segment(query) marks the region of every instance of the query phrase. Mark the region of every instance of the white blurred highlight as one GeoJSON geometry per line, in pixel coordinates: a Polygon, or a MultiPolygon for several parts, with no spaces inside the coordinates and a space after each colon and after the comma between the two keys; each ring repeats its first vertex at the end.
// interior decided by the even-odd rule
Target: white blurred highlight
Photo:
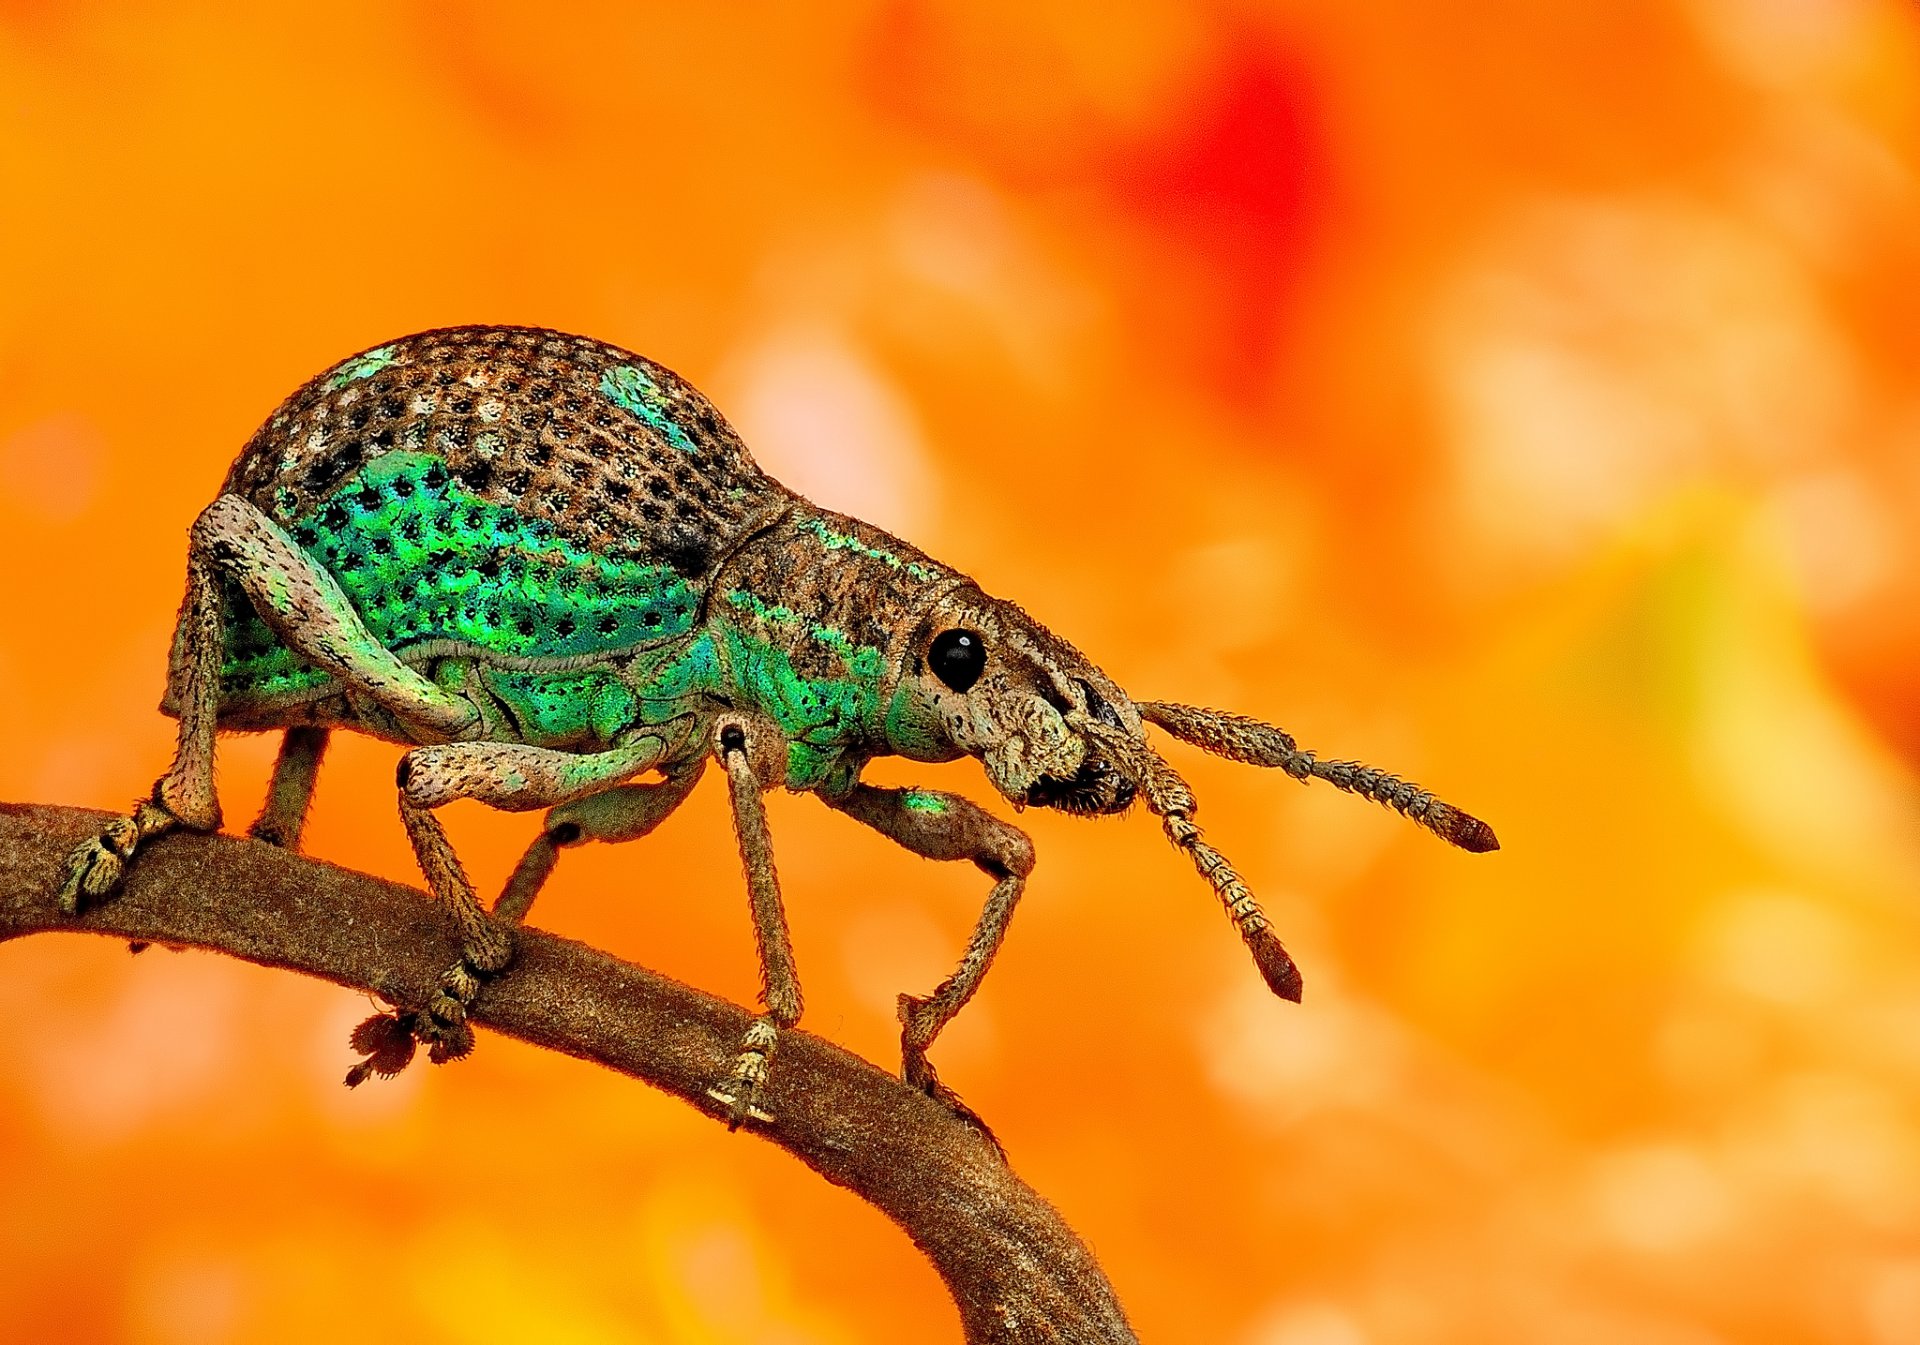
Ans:
{"type": "Polygon", "coordinates": [[[1592,1181],[1593,1205],[1601,1226],[1628,1248],[1649,1253],[1672,1253],[1686,1250],[1727,1228],[1734,1211],[1728,1183],[1701,1155],[1680,1145],[1653,1145],[1616,1152],[1599,1160],[1592,1181]]]}
{"type": "Polygon", "coordinates": [[[1835,998],[1855,977],[1858,958],[1857,939],[1849,922],[1815,901],[1791,893],[1756,892],[1733,897],[1712,917],[1704,951],[1705,970],[1712,979],[1759,999],[1789,1006],[1811,1007],[1835,998]]]}
{"type": "Polygon", "coordinates": [[[1865,1080],[1838,1071],[1810,1071],[1785,1079],[1743,1119],[1726,1147],[1731,1161],[1738,1164],[1744,1183],[1833,1205],[1865,1223],[1886,1228],[1910,1228],[1920,1197],[1920,1138],[1916,1134],[1912,1105],[1865,1080]]]}
{"type": "Polygon", "coordinates": [[[1769,522],[1777,530],[1780,545],[1794,571],[1801,598],[1809,607],[1830,613],[1843,611],[1869,596],[1892,576],[1905,547],[1893,512],[1860,472],[1830,470],[1793,477],[1781,485],[1772,498],[1769,522]]]}
{"type": "Polygon", "coordinates": [[[1029,385],[1062,386],[1068,371],[1062,358],[1093,314],[1092,300],[1071,285],[1063,258],[1045,256],[1003,197],[978,178],[952,173],[927,173],[908,180],[894,198],[884,224],[884,247],[907,292],[892,286],[881,298],[888,318],[926,344],[950,347],[971,337],[986,337],[1029,385]]]}
{"type": "Polygon", "coordinates": [[[1684,6],[1724,67],[1760,85],[1782,90],[1834,81],[1870,58],[1874,38],[1887,36],[1874,20],[1888,7],[1873,0],[1692,0],[1684,6]]]}
{"type": "Polygon", "coordinates": [[[1207,1019],[1199,1039],[1209,1077],[1218,1091],[1269,1122],[1283,1125],[1332,1108],[1372,1110],[1382,1106],[1399,1090],[1406,1051],[1401,1027],[1388,1015],[1317,985],[1312,1012],[1289,1012],[1283,1025],[1276,1017],[1276,1000],[1255,978],[1241,976],[1207,1019]]]}
{"type": "Polygon", "coordinates": [[[935,482],[916,415],[896,385],[842,333],[825,323],[797,322],[768,329],[727,361],[717,381],[730,417],[764,470],[821,506],[862,519],[911,539],[938,513],[935,482]]]}
{"type": "Polygon", "coordinates": [[[95,1145],[109,1143],[136,1132],[170,1112],[186,1110],[223,1087],[239,1060],[238,1025],[246,1021],[248,1004],[258,987],[251,969],[201,953],[173,954],[157,947],[143,954],[147,964],[132,968],[114,994],[86,1010],[51,1020],[33,1036],[31,1066],[48,1127],[95,1145]]]}
{"type": "Polygon", "coordinates": [[[1334,1305],[1322,1303],[1291,1304],[1278,1308],[1259,1322],[1245,1338],[1245,1345],[1370,1345],[1372,1337],[1358,1325],[1351,1315],[1334,1305]]]}
{"type": "Polygon", "coordinates": [[[1682,199],[1542,202],[1514,218],[1443,303],[1432,352],[1442,417],[1456,456],[1460,533],[1544,557],[1572,557],[1673,490],[1733,474],[1768,474],[1808,461],[1843,436],[1856,409],[1858,376],[1852,351],[1824,307],[1801,262],[1769,236],[1739,219],[1682,199]]]}

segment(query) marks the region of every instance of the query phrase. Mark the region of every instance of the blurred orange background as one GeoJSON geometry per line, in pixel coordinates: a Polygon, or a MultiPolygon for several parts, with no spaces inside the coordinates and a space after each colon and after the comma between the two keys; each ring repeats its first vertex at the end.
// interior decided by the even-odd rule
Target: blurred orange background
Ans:
{"type": "MultiPolygon", "coordinates": [[[[121,808],[166,764],[173,727],[155,711],[190,519],[278,398],[342,355],[412,329],[475,321],[549,324],[648,352],[707,389],[782,480],[904,535],[1045,619],[1135,692],[1270,716],[1317,750],[1406,772],[1494,823],[1506,849],[1476,859],[1333,790],[1170,750],[1306,971],[1303,1007],[1269,998],[1209,893],[1144,816],[1098,823],[1025,813],[1042,860],[1001,961],[935,1058],[1102,1258],[1145,1341],[1253,1344],[1920,1342],[1920,339],[1920,34],[1899,0],[1247,4],[259,5],[3,0],[0,43],[0,796],[121,808]]],[[[960,1338],[940,1285],[897,1229],[786,1157],[623,1078],[485,1034],[472,1061],[348,1093],[339,1084],[363,997],[211,956],[42,937],[0,949],[0,1338],[10,1341],[945,1342],[960,1338]]],[[[894,1066],[893,996],[949,971],[986,889],[976,872],[918,861],[801,797],[771,804],[812,1029],[894,1066]]],[[[754,994],[753,939],[716,780],[652,839],[567,856],[534,921],[735,999],[754,994]]],[[[391,797],[392,747],[342,740],[323,775],[310,852],[417,882],[391,797]]],[[[457,804],[448,823],[483,888],[498,884],[535,823],[457,804]]],[[[252,817],[274,746],[225,739],[222,779],[230,826],[252,817]]],[[[876,778],[961,787],[997,807],[977,768],[881,766],[876,778]]]]}

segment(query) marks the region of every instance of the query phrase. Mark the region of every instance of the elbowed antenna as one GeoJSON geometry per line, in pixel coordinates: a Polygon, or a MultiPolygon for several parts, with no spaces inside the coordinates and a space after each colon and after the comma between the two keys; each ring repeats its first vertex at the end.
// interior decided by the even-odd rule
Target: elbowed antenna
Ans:
{"type": "Polygon", "coordinates": [[[1247,764],[1281,768],[1299,780],[1318,778],[1397,810],[1459,848],[1479,854],[1499,849],[1499,842],[1489,825],[1415,785],[1356,761],[1318,761],[1313,753],[1299,749],[1294,739],[1280,728],[1237,714],[1163,702],[1136,702],[1141,717],[1209,753],[1247,764]]]}
{"type": "Polygon", "coordinates": [[[1200,828],[1191,820],[1197,805],[1190,788],[1180,775],[1145,743],[1121,730],[1083,717],[1076,722],[1136,784],[1171,842],[1188,855],[1198,871],[1213,887],[1273,993],[1294,1003],[1301,1000],[1303,984],[1298,968],[1273,931],[1255,897],[1225,857],[1203,839],[1200,828]]]}

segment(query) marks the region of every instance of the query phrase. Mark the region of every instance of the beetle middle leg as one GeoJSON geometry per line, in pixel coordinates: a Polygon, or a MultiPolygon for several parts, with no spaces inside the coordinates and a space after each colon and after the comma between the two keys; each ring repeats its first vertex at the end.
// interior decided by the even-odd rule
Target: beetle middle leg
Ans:
{"type": "Polygon", "coordinates": [[[554,808],[547,816],[540,833],[530,844],[493,906],[494,918],[519,925],[556,866],[559,851],[591,841],[622,842],[638,839],[648,834],[687,798],[703,773],[707,759],[701,755],[690,764],[668,772],[664,780],[652,783],[618,785],[554,808]]]}
{"type": "Polygon", "coordinates": [[[430,889],[452,915],[460,937],[461,956],[444,974],[421,1011],[377,1015],[356,1029],[352,1043],[368,1057],[346,1076],[350,1087],[372,1074],[395,1074],[411,1060],[414,1039],[424,1041],[435,1064],[466,1055],[474,1043],[466,1015],[485,978],[504,970],[514,954],[510,926],[491,917],[481,906],[434,810],[457,799],[470,798],[511,812],[551,807],[604,790],[608,786],[660,765],[670,752],[666,738],[649,735],[626,747],[585,755],[509,743],[455,743],[416,748],[403,757],[397,772],[401,818],[430,889]]]}
{"type": "Polygon", "coordinates": [[[962,797],[941,791],[879,788],[862,784],[832,805],[917,854],[935,860],[970,860],[996,881],[956,970],[927,997],[899,996],[904,1080],[978,1123],[952,1090],[940,1082],[926,1054],[933,1040],[974,994],[998,950],[1034,862],[1034,849],[1026,834],[962,797]]]}
{"type": "Polygon", "coordinates": [[[258,840],[296,852],[311,803],[318,772],[329,741],[329,730],[324,726],[302,725],[285,730],[263,810],[249,829],[249,835],[258,840]]]}
{"type": "Polygon", "coordinates": [[[744,717],[727,715],[714,722],[712,747],[727,772],[732,809],[754,925],[761,972],[761,1000],[767,1012],[748,1026],[730,1075],[707,1094],[728,1107],[730,1130],[749,1118],[762,1121],[774,1119],[758,1104],[781,1030],[795,1026],[802,1013],[802,1000],[761,794],[778,777],[781,767],[780,740],[774,733],[758,734],[744,717]]]}

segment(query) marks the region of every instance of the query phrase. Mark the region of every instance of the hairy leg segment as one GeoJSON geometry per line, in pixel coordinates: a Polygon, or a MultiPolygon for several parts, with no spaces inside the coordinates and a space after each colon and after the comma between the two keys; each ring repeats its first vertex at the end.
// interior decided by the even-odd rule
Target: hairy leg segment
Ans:
{"type": "Polygon", "coordinates": [[[687,798],[705,770],[706,758],[703,754],[688,765],[672,770],[660,782],[618,785],[553,809],[513,872],[493,908],[494,919],[512,924],[521,924],[557,864],[559,850],[593,842],[626,842],[646,836],[687,798]]]}
{"type": "Polygon", "coordinates": [[[299,726],[287,730],[283,738],[263,810],[249,830],[249,835],[255,839],[296,852],[311,804],[318,773],[330,736],[328,728],[316,726],[299,726]]]}
{"type": "Polygon", "coordinates": [[[727,774],[732,811],[753,920],[761,972],[761,999],[765,1013],[748,1026],[730,1074],[707,1093],[727,1107],[730,1130],[748,1119],[772,1121],[759,1103],[781,1030],[794,1026],[801,1016],[803,1003],[761,794],[780,779],[784,757],[777,734],[756,732],[754,723],[745,716],[725,715],[714,723],[712,747],[727,774]]]}
{"type": "Polygon", "coordinates": [[[458,1058],[472,1050],[473,1039],[466,1012],[486,979],[503,971],[513,958],[512,928],[483,910],[434,810],[457,799],[470,798],[510,812],[548,808],[588,796],[661,764],[670,751],[666,738],[647,736],[630,745],[600,753],[584,755],[509,743],[456,743],[415,748],[402,759],[397,774],[400,816],[430,889],[451,914],[460,937],[461,954],[421,1010],[378,1015],[356,1028],[352,1044],[367,1057],[350,1071],[346,1082],[353,1087],[371,1074],[392,1075],[411,1061],[415,1039],[426,1044],[434,1064],[458,1058]]]}
{"type": "Polygon", "coordinates": [[[972,997],[998,951],[1036,858],[1028,836],[959,795],[922,789],[888,789],[861,785],[832,805],[917,854],[933,860],[970,860],[995,881],[957,969],[926,998],[902,993],[899,1002],[904,1079],[984,1128],[950,1088],[941,1083],[925,1053],[939,1033],[972,997]]]}

